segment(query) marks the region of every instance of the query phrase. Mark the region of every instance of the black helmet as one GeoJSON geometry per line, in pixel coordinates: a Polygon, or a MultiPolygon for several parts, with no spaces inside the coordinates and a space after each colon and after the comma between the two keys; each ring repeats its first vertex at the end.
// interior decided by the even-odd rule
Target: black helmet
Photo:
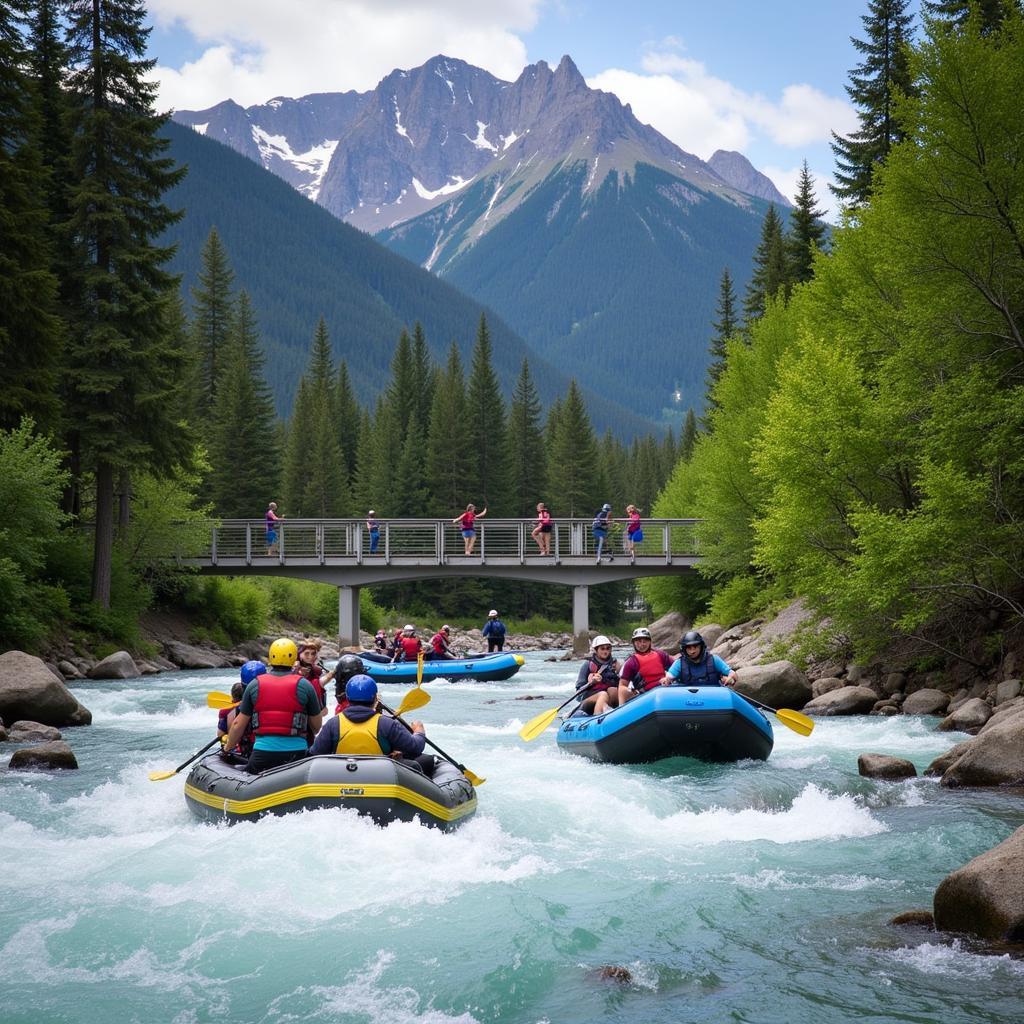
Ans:
{"type": "Polygon", "coordinates": [[[693,629],[683,635],[680,642],[680,653],[685,654],[685,647],[689,645],[698,644],[701,648],[702,655],[706,646],[705,642],[701,634],[693,629]]]}
{"type": "Polygon", "coordinates": [[[365,667],[361,658],[357,655],[350,653],[346,653],[339,660],[335,670],[335,679],[341,681],[346,681],[351,677],[365,672],[365,667]]]}

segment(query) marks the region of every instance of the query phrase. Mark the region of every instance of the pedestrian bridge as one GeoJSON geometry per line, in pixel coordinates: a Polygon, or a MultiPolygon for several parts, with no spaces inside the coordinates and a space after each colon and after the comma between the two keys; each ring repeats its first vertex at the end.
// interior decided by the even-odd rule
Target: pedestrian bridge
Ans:
{"type": "Polygon", "coordinates": [[[446,519],[405,519],[381,521],[378,548],[373,554],[363,519],[284,519],[277,524],[278,541],[268,549],[264,520],[213,520],[204,533],[205,541],[179,553],[179,561],[207,574],[282,576],[332,584],[339,588],[339,632],[342,645],[359,643],[359,591],[362,586],[433,578],[486,577],[521,580],[573,586],[573,628],[576,647],[587,642],[589,586],[602,583],[692,572],[699,561],[694,529],[699,519],[648,519],[643,524],[644,541],[637,544],[632,562],[624,549],[625,528],[615,523],[604,549],[615,560],[597,563],[590,517],[553,519],[549,555],[541,555],[531,535],[533,520],[477,518],[477,536],[473,554],[466,556],[459,527],[446,519]]]}

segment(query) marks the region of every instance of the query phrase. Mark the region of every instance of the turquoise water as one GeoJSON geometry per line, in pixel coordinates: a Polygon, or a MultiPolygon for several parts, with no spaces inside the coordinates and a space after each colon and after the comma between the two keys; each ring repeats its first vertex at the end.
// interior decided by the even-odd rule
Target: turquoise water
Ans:
{"type": "MultiPolygon", "coordinates": [[[[356,1024],[572,1024],[597,1021],[672,1022],[1020,1021],[1024,963],[885,924],[898,911],[927,905],[944,874],[1006,837],[1024,818],[1019,798],[994,793],[945,791],[931,779],[884,785],[857,777],[857,753],[875,750],[910,757],[920,768],[963,736],[935,733],[934,720],[862,718],[821,721],[808,739],[779,726],[771,761],[716,768],[679,760],[646,767],[600,766],[557,752],[553,730],[528,745],[515,735],[525,721],[569,696],[576,668],[531,655],[517,677],[505,683],[430,684],[433,701],[421,711],[431,737],[486,780],[477,816],[453,835],[403,823],[381,830],[350,812],[317,812],[219,828],[195,822],[183,803],[182,777],[150,783],[148,770],[173,768],[211,738],[216,714],[204,705],[208,689],[228,690],[233,673],[174,673],[137,681],[80,685],[74,692],[94,713],[94,726],[67,733],[82,767],[76,774],[0,773],[0,1019],[6,1024],[54,1022],[352,1022],[356,1024]],[[601,965],[625,965],[633,979],[625,985],[596,977],[601,965]]],[[[393,707],[405,691],[389,687],[393,707]]]]}

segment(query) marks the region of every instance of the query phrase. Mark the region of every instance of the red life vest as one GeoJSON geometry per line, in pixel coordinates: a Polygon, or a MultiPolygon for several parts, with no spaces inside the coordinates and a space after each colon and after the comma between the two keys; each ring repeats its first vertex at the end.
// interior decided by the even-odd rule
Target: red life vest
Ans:
{"type": "Polygon", "coordinates": [[[408,661],[416,661],[418,655],[422,648],[419,640],[414,637],[403,636],[400,640],[400,645],[404,655],[404,659],[408,661]]]}
{"type": "Polygon", "coordinates": [[[665,674],[665,668],[660,651],[652,650],[644,654],[634,652],[633,656],[636,660],[638,667],[638,674],[641,680],[639,689],[642,693],[659,685],[665,674]]]}
{"type": "Polygon", "coordinates": [[[618,676],[614,668],[614,659],[599,663],[591,659],[588,666],[588,674],[600,673],[601,677],[600,681],[596,683],[588,683],[586,690],[588,695],[598,694],[609,689],[616,688],[618,684],[618,676]]]}
{"type": "Polygon", "coordinates": [[[290,673],[286,675],[275,675],[267,674],[257,677],[258,693],[252,718],[253,729],[257,736],[279,735],[284,736],[306,736],[308,724],[308,715],[298,696],[298,689],[303,677],[290,673]]]}
{"type": "Polygon", "coordinates": [[[433,636],[431,643],[433,651],[440,655],[447,653],[447,637],[444,633],[440,631],[433,636]]]}

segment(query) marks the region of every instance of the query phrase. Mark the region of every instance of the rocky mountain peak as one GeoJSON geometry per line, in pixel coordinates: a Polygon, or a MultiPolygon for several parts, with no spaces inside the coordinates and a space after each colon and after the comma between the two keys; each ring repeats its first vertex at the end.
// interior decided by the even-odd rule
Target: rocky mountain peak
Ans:
{"type": "Polygon", "coordinates": [[[723,181],[744,192],[770,201],[787,208],[794,204],[784,196],[767,176],[757,170],[743,154],[735,151],[716,150],[707,163],[723,181]]]}

